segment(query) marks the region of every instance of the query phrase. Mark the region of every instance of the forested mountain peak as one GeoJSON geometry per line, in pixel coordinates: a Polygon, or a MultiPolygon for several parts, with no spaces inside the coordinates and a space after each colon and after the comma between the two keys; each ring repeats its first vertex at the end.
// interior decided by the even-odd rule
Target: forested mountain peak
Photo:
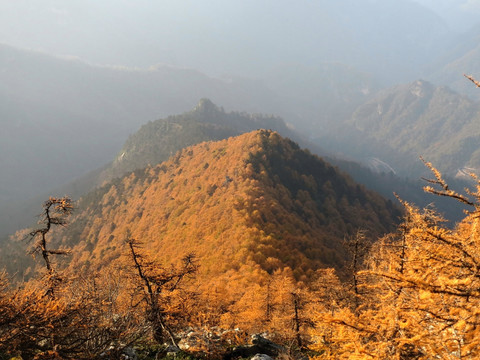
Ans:
{"type": "Polygon", "coordinates": [[[202,98],[195,107],[194,110],[195,112],[208,114],[214,112],[216,112],[220,110],[211,100],[206,98],[202,98]]]}
{"type": "Polygon", "coordinates": [[[101,268],[122,255],[126,233],[142,241],[153,256],[164,263],[180,258],[187,252],[194,252],[199,259],[202,274],[212,281],[212,276],[245,276],[253,271],[267,274],[277,270],[291,268],[298,279],[306,280],[315,270],[328,265],[342,268],[345,255],[343,238],[361,228],[367,230],[372,239],[391,230],[400,214],[392,203],[356,184],[329,164],[273,131],[259,130],[216,142],[206,142],[182,150],[162,164],[136,171],[105,185],[83,198],[69,228],[57,235],[62,245],[73,247],[73,256],[70,266],[101,268]]]}
{"type": "Polygon", "coordinates": [[[282,119],[272,116],[234,112],[227,112],[222,108],[214,104],[210,99],[202,98],[192,110],[179,115],[174,115],[145,124],[135,133],[130,136],[112,164],[101,173],[99,182],[100,184],[122,175],[129,171],[142,168],[148,165],[155,165],[167,159],[181,149],[204,141],[225,139],[232,136],[262,128],[268,128],[278,131],[285,136],[294,135],[282,119]]]}

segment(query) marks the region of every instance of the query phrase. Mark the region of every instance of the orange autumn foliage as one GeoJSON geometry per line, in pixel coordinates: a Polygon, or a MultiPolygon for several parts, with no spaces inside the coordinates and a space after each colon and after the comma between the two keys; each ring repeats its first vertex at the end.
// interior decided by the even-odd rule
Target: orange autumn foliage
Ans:
{"type": "Polygon", "coordinates": [[[170,263],[172,259],[180,259],[186,251],[195,253],[200,261],[200,276],[213,277],[243,268],[245,276],[259,269],[272,273],[287,266],[294,269],[294,276],[299,279],[326,265],[338,266],[345,251],[341,242],[345,234],[362,226],[369,229],[372,237],[388,232],[398,212],[391,204],[359,186],[317,157],[299,149],[297,145],[271,131],[257,131],[218,142],[208,142],[182,150],[168,161],[155,167],[137,171],[99,189],[80,202],[79,210],[67,232],[61,235],[61,243],[74,246],[73,266],[83,264],[87,259],[90,267],[99,268],[119,257],[125,233],[129,230],[134,238],[142,239],[153,258],[163,263],[170,263]]]}
{"type": "MultiPolygon", "coordinates": [[[[175,266],[187,253],[194,253],[198,260],[199,269],[194,280],[185,285],[193,298],[183,302],[190,309],[183,315],[193,326],[204,328],[219,326],[226,328],[241,327],[249,332],[265,330],[278,333],[279,338],[303,344],[310,324],[304,313],[313,301],[307,286],[316,276],[318,270],[332,265],[342,271],[346,250],[342,242],[346,234],[354,234],[359,227],[367,229],[372,239],[389,231],[399,212],[390,202],[356,184],[349,178],[325,162],[272,131],[260,130],[218,142],[206,142],[183,150],[162,164],[133,172],[98,189],[82,198],[68,228],[54,233],[53,245],[72,248],[72,257],[63,263],[67,270],[79,272],[100,271],[108,267],[125,268],[126,234],[143,242],[142,255],[164,267],[175,266]]],[[[123,290],[119,295],[121,306],[127,306],[128,297],[123,290]]],[[[172,312],[180,303],[173,298],[172,312]]]]}

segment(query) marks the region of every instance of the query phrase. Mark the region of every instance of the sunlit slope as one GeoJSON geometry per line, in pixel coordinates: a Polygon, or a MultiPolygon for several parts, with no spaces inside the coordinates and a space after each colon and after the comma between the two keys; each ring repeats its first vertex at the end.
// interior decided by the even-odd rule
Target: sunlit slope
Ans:
{"type": "Polygon", "coordinates": [[[192,251],[200,260],[202,274],[219,274],[243,269],[272,271],[289,265],[299,279],[325,264],[342,267],[344,255],[343,238],[359,228],[366,229],[372,238],[391,230],[399,215],[398,210],[388,201],[358,185],[319,158],[301,149],[294,143],[270,131],[260,130],[217,142],[206,142],[183,150],[166,162],[152,168],[137,171],[90,194],[81,201],[77,214],[61,239],[62,243],[73,247],[72,267],[101,267],[120,257],[125,248],[125,238],[128,234],[145,243],[145,248],[156,258],[167,264],[192,251]]]}

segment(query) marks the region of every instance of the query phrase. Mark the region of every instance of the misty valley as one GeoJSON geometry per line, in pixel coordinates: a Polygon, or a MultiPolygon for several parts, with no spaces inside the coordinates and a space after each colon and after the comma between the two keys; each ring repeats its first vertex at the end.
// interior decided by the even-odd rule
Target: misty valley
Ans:
{"type": "Polygon", "coordinates": [[[480,351],[480,61],[480,0],[393,0],[285,1],[163,0],[159,2],[27,0],[0,4],[0,360],[80,359],[291,360],[368,359],[479,359],[480,351]]]}

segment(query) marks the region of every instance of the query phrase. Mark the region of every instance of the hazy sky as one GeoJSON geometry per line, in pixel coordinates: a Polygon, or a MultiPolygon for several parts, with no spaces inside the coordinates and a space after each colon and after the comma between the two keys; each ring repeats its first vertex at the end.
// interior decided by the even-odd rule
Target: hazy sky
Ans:
{"type": "MultiPolygon", "coordinates": [[[[325,7],[338,7],[355,7],[357,3],[346,0],[156,0],[0,0],[0,42],[20,47],[34,49],[56,54],[77,56],[89,62],[101,64],[148,67],[157,63],[164,63],[185,67],[193,67],[210,74],[241,71],[239,63],[243,62],[243,68],[253,67],[245,56],[255,55],[259,63],[273,61],[280,56],[290,56],[278,43],[295,44],[296,51],[304,52],[303,58],[308,58],[310,49],[324,46],[327,50],[332,43],[344,41],[355,42],[345,38],[356,34],[341,34],[335,30],[336,20],[318,12],[313,20],[312,10],[318,3],[325,7]],[[319,28],[311,29],[307,27],[314,23],[328,25],[332,29],[325,32],[320,45],[306,38],[304,34],[319,32],[319,28]],[[299,29],[304,23],[306,28],[299,29]]],[[[480,14],[480,0],[415,0],[448,18],[449,24],[458,29],[470,26],[480,14]]],[[[372,3],[379,8],[393,2],[407,2],[413,0],[369,0],[362,3],[372,3]]],[[[343,61],[328,53],[324,61],[343,61]]],[[[311,63],[319,62],[318,58],[312,56],[311,63]]]]}
{"type": "Polygon", "coordinates": [[[203,59],[191,59],[194,54],[204,51],[210,51],[214,47],[221,50],[217,56],[233,57],[238,52],[248,52],[249,50],[241,31],[235,28],[230,28],[231,17],[258,17],[262,14],[247,14],[245,4],[254,2],[250,0],[232,1],[226,6],[225,0],[161,0],[157,1],[141,0],[0,0],[0,42],[12,45],[64,55],[73,55],[94,63],[146,67],[161,62],[182,66],[190,67],[195,63],[197,67],[204,70],[208,68],[208,64],[202,64],[203,59]]]}
{"type": "Polygon", "coordinates": [[[417,2],[435,11],[455,30],[460,31],[464,31],[479,22],[480,10],[480,0],[414,0],[417,2]]]}

